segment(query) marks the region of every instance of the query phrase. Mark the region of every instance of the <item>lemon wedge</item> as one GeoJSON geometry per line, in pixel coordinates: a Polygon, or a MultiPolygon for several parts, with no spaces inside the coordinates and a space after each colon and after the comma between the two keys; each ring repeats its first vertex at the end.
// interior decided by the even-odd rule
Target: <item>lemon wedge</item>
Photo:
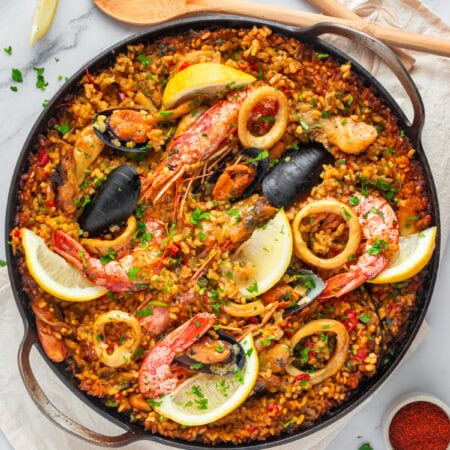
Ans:
{"type": "Polygon", "coordinates": [[[51,25],[58,5],[58,0],[37,0],[36,9],[31,31],[30,40],[31,45],[44,35],[47,32],[51,25]]]}
{"type": "Polygon", "coordinates": [[[207,424],[215,421],[225,416],[233,411],[247,399],[255,384],[259,369],[259,361],[251,333],[249,333],[241,343],[246,355],[246,362],[243,368],[235,374],[223,376],[210,374],[199,374],[190,378],[183,383],[174,391],[156,402],[154,408],[160,414],[180,424],[187,426],[194,426],[207,424]]]}
{"type": "Polygon", "coordinates": [[[291,261],[293,249],[293,240],[291,227],[288,219],[284,211],[281,210],[262,228],[255,230],[249,240],[242,244],[233,257],[233,259],[239,266],[248,267],[244,272],[244,276],[240,273],[234,273],[233,277],[242,295],[248,298],[255,297],[265,292],[278,282],[285,273],[291,261]]]}
{"type": "Polygon", "coordinates": [[[436,235],[437,231],[436,227],[431,227],[422,232],[407,236],[400,237],[399,244],[399,250],[390,262],[387,268],[382,271],[379,275],[369,282],[379,284],[400,282],[412,277],[425,267],[431,258],[435,245],[436,235]]]}
{"type": "Polygon", "coordinates": [[[83,277],[80,271],[69,264],[66,260],[49,249],[43,239],[30,230],[23,228],[21,231],[22,242],[25,254],[26,265],[31,275],[42,289],[56,297],[68,301],[88,301],[99,297],[109,292],[106,288],[95,285],[83,277]]]}
{"type": "Polygon", "coordinates": [[[177,73],[169,80],[163,94],[162,102],[165,109],[170,109],[183,101],[198,95],[213,96],[222,91],[232,90],[255,81],[255,77],[246,73],[225,65],[216,63],[200,63],[191,65],[177,73]]]}

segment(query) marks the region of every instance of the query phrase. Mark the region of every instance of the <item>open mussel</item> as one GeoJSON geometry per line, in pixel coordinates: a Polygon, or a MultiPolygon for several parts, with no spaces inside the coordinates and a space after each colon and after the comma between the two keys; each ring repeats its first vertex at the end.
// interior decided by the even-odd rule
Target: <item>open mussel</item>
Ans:
{"type": "Polygon", "coordinates": [[[273,205],[277,207],[287,207],[307,197],[313,187],[321,182],[320,176],[323,164],[334,164],[334,158],[321,144],[314,142],[299,146],[299,150],[292,150],[284,153],[279,163],[272,168],[264,178],[262,184],[262,190],[264,195],[269,201],[273,205]]]}
{"type": "Polygon", "coordinates": [[[113,225],[119,225],[130,217],[135,210],[140,193],[140,180],[135,168],[129,165],[121,165],[110,173],[106,181],[99,190],[92,201],[88,204],[79,218],[78,222],[82,230],[86,231],[92,236],[98,236],[109,229],[113,225]]]}
{"type": "Polygon", "coordinates": [[[247,159],[240,163],[228,166],[215,175],[215,185],[211,195],[217,200],[228,200],[233,202],[245,199],[251,196],[260,188],[262,181],[269,169],[269,160],[267,152],[263,152],[259,149],[255,148],[248,148],[241,151],[247,159]]]}
{"type": "Polygon", "coordinates": [[[177,363],[187,367],[191,370],[218,375],[228,375],[233,374],[244,367],[246,359],[245,353],[241,345],[234,339],[230,336],[220,331],[211,331],[188,349],[187,353],[176,358],[177,363]]]}
{"type": "Polygon", "coordinates": [[[292,304],[286,308],[284,315],[289,315],[299,311],[310,304],[322,293],[326,286],[326,282],[312,271],[301,269],[289,269],[282,279],[283,283],[289,286],[289,288],[284,295],[284,300],[289,300],[292,304]]]}
{"type": "Polygon", "coordinates": [[[128,108],[116,108],[114,109],[106,110],[99,113],[94,117],[94,122],[93,126],[95,134],[108,146],[117,150],[129,153],[147,152],[153,148],[148,143],[147,132],[149,129],[149,116],[148,112],[142,109],[128,108]]]}

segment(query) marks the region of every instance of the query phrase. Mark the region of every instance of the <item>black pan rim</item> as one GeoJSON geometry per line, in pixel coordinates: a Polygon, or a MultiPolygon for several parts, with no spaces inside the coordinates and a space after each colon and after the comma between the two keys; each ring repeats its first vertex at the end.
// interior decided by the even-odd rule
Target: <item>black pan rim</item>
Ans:
{"type": "MultiPolygon", "coordinates": [[[[316,38],[310,39],[298,38],[301,29],[270,21],[239,16],[216,14],[212,15],[200,15],[168,22],[130,36],[105,50],[79,69],[57,93],[37,119],[24,144],[16,165],[10,186],[7,204],[5,232],[6,252],[9,276],[15,299],[25,327],[25,333],[30,332],[37,343],[35,326],[31,309],[27,306],[28,298],[20,287],[20,277],[17,270],[17,261],[9,244],[9,231],[13,228],[18,200],[15,194],[22,174],[26,167],[28,155],[33,149],[39,134],[46,129],[48,121],[53,115],[59,104],[64,97],[75,90],[86,69],[93,72],[103,67],[123,48],[131,44],[150,41],[166,35],[178,34],[189,29],[201,29],[221,27],[233,27],[250,28],[254,25],[267,26],[279,34],[308,42],[317,48],[324,49],[337,59],[352,62],[352,69],[370,85],[398,117],[401,124],[407,123],[404,113],[380,83],[354,60],[334,47],[316,38]]],[[[440,244],[440,216],[436,189],[429,165],[422,144],[418,141],[417,148],[418,157],[424,170],[433,212],[434,223],[438,228],[435,251],[432,259],[427,267],[428,273],[424,284],[426,288],[420,299],[417,312],[413,314],[398,352],[389,365],[382,369],[372,378],[366,380],[357,391],[338,407],[330,411],[311,428],[292,434],[285,433],[266,440],[237,445],[225,444],[214,446],[214,448],[268,448],[275,444],[280,445],[300,439],[321,430],[345,416],[360,405],[379,389],[400,363],[416,336],[423,321],[430,302],[436,279],[439,262],[440,244]]],[[[168,438],[143,431],[142,427],[129,423],[124,416],[113,412],[96,399],[79,390],[70,379],[64,363],[55,364],[48,359],[38,343],[37,347],[50,368],[67,387],[81,400],[107,419],[118,425],[132,430],[140,435],[137,439],[144,439],[182,448],[210,448],[212,447],[194,442],[168,438]]]]}

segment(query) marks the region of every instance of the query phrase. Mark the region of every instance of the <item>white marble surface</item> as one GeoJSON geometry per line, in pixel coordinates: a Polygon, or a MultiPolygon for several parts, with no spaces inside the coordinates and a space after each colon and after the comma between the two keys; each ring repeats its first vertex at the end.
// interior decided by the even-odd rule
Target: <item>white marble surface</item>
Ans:
{"type": "MultiPolygon", "coordinates": [[[[0,105],[0,133],[2,145],[0,152],[0,210],[5,211],[8,188],[15,163],[26,137],[42,108],[42,102],[52,97],[64,83],[64,77],[69,77],[85,63],[110,45],[142,29],[116,22],[102,14],[90,0],[61,1],[56,14],[54,23],[47,35],[31,47],[28,43],[30,29],[34,12],[35,0],[0,0],[0,105]],[[44,92],[35,87],[36,73],[32,67],[45,67],[44,75],[48,85],[44,92]],[[11,67],[21,69],[24,83],[14,83],[11,79],[11,67]],[[2,48],[12,46],[12,56],[6,54],[2,48]],[[18,93],[10,90],[12,85],[17,85],[18,93]]],[[[385,385],[375,394],[369,405],[350,421],[328,449],[357,449],[363,442],[370,442],[373,448],[379,450],[384,448],[381,425],[383,415],[390,403],[402,393],[416,390],[434,393],[450,405],[450,361],[448,349],[450,308],[448,297],[450,290],[450,246],[447,246],[442,262],[434,296],[427,317],[431,330],[427,338],[411,358],[404,362],[385,385]]],[[[446,0],[424,0],[428,6],[450,23],[450,3],[446,0]]],[[[304,0],[282,0],[276,4],[308,11],[316,11],[304,0]]],[[[0,431],[0,449],[8,450],[12,448],[0,431]]],[[[0,259],[4,259],[5,251],[3,238],[0,245],[0,259]]],[[[4,236],[4,220],[0,224],[0,234],[4,236]]],[[[265,0],[266,3],[276,3],[272,0],[265,0]]]]}

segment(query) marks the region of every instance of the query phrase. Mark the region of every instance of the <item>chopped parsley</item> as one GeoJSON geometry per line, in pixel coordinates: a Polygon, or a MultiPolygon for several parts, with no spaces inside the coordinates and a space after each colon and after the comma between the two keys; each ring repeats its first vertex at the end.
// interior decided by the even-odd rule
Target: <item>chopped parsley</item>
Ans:
{"type": "Polygon", "coordinates": [[[50,100],[49,99],[45,99],[42,104],[43,107],[45,108],[48,104],[50,100]]]}
{"type": "Polygon", "coordinates": [[[141,318],[153,315],[153,309],[150,307],[149,307],[139,310],[136,311],[136,315],[141,318]]]}
{"type": "Polygon", "coordinates": [[[293,418],[283,424],[283,428],[287,428],[291,425],[296,422],[297,419],[294,416],[293,418]]]}
{"type": "Polygon", "coordinates": [[[131,281],[135,281],[137,279],[137,275],[140,270],[140,268],[138,267],[134,267],[128,270],[128,275],[131,281]]]}
{"type": "Polygon", "coordinates": [[[106,264],[116,259],[117,255],[115,251],[114,251],[111,247],[107,249],[107,255],[102,256],[100,257],[100,261],[102,264],[106,264]]]}
{"type": "Polygon", "coordinates": [[[135,360],[142,356],[144,353],[144,349],[143,351],[142,347],[138,347],[133,354],[131,358],[133,359],[131,360],[135,360]]]}
{"type": "Polygon", "coordinates": [[[34,67],[33,70],[35,70],[37,74],[37,77],[36,86],[38,89],[45,90],[48,85],[48,81],[47,83],[43,75],[43,74],[45,70],[44,68],[40,68],[34,67]]]}
{"type": "Polygon", "coordinates": [[[369,443],[366,443],[361,446],[360,446],[358,450],[373,450],[373,449],[369,443]]]}
{"type": "Polygon", "coordinates": [[[370,320],[371,318],[371,314],[367,313],[363,314],[362,313],[359,317],[358,315],[358,320],[363,323],[367,324],[370,320]]]}
{"type": "Polygon", "coordinates": [[[190,222],[195,225],[202,229],[203,229],[203,227],[201,221],[203,220],[207,220],[211,217],[209,212],[203,212],[200,208],[196,208],[192,213],[190,216],[190,222]]]}
{"type": "Polygon", "coordinates": [[[146,401],[150,406],[160,406],[162,403],[162,401],[158,401],[151,399],[147,398],[146,401]]]}
{"type": "Polygon", "coordinates": [[[15,68],[12,68],[12,77],[13,81],[21,83],[23,82],[23,79],[22,74],[20,70],[15,68]]]}
{"type": "Polygon", "coordinates": [[[112,400],[108,400],[106,403],[106,406],[111,407],[116,407],[116,403],[112,400]]]}
{"type": "Polygon", "coordinates": [[[329,54],[325,53],[318,53],[316,52],[315,54],[316,58],[321,59],[325,59],[329,57],[329,54]]]}
{"type": "Polygon", "coordinates": [[[3,49],[5,53],[9,54],[7,55],[12,55],[12,47],[10,46],[8,47],[6,47],[3,49]]]}
{"type": "Polygon", "coordinates": [[[144,66],[145,69],[148,65],[152,64],[152,61],[144,55],[142,54],[137,56],[137,60],[144,66]]]}
{"type": "Polygon", "coordinates": [[[349,201],[350,205],[353,206],[357,206],[360,202],[359,198],[356,196],[352,196],[349,201]]]}
{"type": "Polygon", "coordinates": [[[5,260],[1,259],[0,260],[0,267],[4,267],[8,264],[7,263],[5,260]]]}
{"type": "Polygon", "coordinates": [[[343,212],[343,216],[346,221],[350,220],[351,219],[351,215],[344,207],[343,212]]]}
{"type": "Polygon", "coordinates": [[[378,255],[384,250],[388,248],[388,242],[382,239],[376,238],[371,248],[369,248],[366,252],[372,255],[378,255]]]}
{"type": "Polygon", "coordinates": [[[60,125],[55,123],[54,128],[62,134],[60,135],[65,135],[70,129],[69,125],[67,124],[60,125]]]}
{"type": "Polygon", "coordinates": [[[257,293],[259,290],[257,281],[255,279],[255,281],[252,285],[247,288],[247,291],[250,293],[257,293]]]}
{"type": "Polygon", "coordinates": [[[165,117],[169,117],[174,113],[170,111],[161,111],[159,112],[160,116],[165,117]]]}
{"type": "Polygon", "coordinates": [[[17,92],[18,90],[17,86],[10,86],[10,90],[14,92],[17,92]]]}
{"type": "Polygon", "coordinates": [[[306,132],[307,130],[308,132],[309,128],[308,124],[301,119],[299,119],[299,122],[302,127],[306,132]]]}

